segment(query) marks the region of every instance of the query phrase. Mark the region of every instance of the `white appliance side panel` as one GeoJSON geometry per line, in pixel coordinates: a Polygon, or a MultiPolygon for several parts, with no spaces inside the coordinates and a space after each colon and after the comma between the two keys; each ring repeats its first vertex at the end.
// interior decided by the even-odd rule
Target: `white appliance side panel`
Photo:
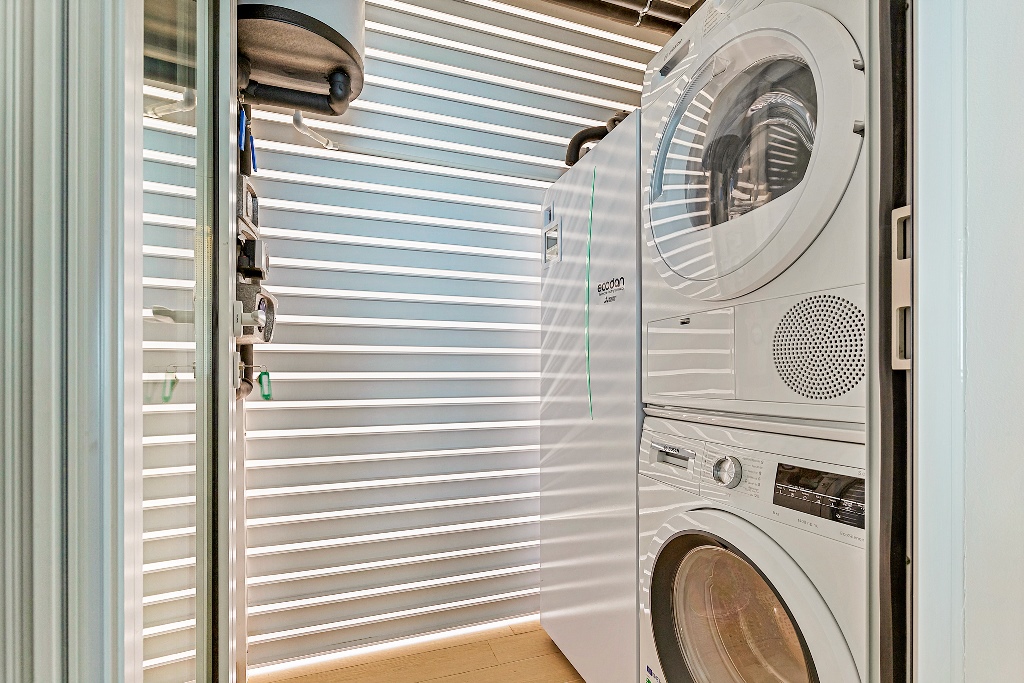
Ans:
{"type": "Polygon", "coordinates": [[[541,519],[541,617],[544,628],[588,683],[621,683],[636,680],[637,504],[635,482],[639,438],[638,355],[636,164],[637,119],[634,114],[612,132],[554,185],[545,201],[561,224],[561,260],[547,264],[542,285],[541,519]],[[593,208],[589,271],[586,257],[593,187],[593,208]],[[589,276],[589,312],[586,307],[589,276]]]}

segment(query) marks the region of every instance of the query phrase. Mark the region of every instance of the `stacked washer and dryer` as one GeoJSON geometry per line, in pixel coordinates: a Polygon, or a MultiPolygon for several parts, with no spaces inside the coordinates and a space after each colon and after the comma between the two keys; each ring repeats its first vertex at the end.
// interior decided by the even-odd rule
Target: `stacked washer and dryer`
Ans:
{"type": "Polygon", "coordinates": [[[639,456],[640,683],[859,683],[868,678],[868,606],[866,405],[869,368],[867,314],[869,169],[865,142],[867,2],[848,0],[708,0],[649,65],[644,86],[640,145],[642,242],[642,376],[645,419],[639,456]]]}
{"type": "Polygon", "coordinates": [[[545,201],[545,269],[543,278],[541,460],[541,622],[589,683],[860,683],[869,679],[869,563],[866,528],[872,520],[866,432],[869,378],[877,372],[868,350],[869,188],[866,52],[868,29],[868,0],[707,0],[655,58],[646,72],[639,123],[636,196],[628,144],[630,126],[608,137],[554,186],[545,201]],[[632,548],[637,569],[632,619],[626,618],[622,556],[632,548]],[[639,308],[630,286],[637,258],[641,284],[639,308]],[[630,428],[636,406],[642,406],[642,427],[630,428]],[[630,376],[642,383],[640,400],[630,390],[630,376]]]}

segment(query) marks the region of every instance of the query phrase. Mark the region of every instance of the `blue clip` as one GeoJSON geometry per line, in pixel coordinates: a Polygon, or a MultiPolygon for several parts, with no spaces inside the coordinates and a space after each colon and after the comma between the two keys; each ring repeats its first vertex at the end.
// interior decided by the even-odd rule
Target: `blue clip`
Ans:
{"type": "Polygon", "coordinates": [[[244,146],[246,138],[247,118],[245,114],[244,108],[239,108],[239,119],[238,142],[239,150],[244,152],[244,146]]]}
{"type": "Polygon", "coordinates": [[[256,154],[254,140],[252,135],[250,133],[249,138],[251,153],[252,168],[253,172],[257,172],[258,170],[256,159],[256,154]]]}

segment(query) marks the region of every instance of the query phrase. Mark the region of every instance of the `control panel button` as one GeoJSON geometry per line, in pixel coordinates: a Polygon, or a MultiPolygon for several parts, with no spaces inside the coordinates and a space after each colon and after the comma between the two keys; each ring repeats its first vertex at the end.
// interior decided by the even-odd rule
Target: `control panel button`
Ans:
{"type": "Polygon", "coordinates": [[[742,465],[738,459],[732,456],[722,456],[714,464],[712,470],[712,475],[714,479],[728,489],[732,489],[737,487],[741,483],[743,474],[742,465]]]}

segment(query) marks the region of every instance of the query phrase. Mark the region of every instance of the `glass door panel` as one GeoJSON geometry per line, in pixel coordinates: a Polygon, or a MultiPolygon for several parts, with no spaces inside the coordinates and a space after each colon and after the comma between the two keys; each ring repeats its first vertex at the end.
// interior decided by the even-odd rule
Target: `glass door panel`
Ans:
{"type": "Polygon", "coordinates": [[[148,683],[200,680],[203,667],[197,656],[197,611],[208,593],[196,579],[207,573],[207,553],[201,550],[204,486],[197,486],[197,465],[212,461],[213,388],[209,368],[213,348],[211,279],[213,252],[207,219],[211,184],[196,181],[211,176],[210,145],[201,143],[212,133],[197,114],[211,100],[207,78],[199,78],[203,51],[198,43],[197,16],[207,4],[193,0],[146,0],[143,43],[144,77],[143,134],[143,346],[144,350],[143,443],[143,622],[144,680],[148,683]]]}

